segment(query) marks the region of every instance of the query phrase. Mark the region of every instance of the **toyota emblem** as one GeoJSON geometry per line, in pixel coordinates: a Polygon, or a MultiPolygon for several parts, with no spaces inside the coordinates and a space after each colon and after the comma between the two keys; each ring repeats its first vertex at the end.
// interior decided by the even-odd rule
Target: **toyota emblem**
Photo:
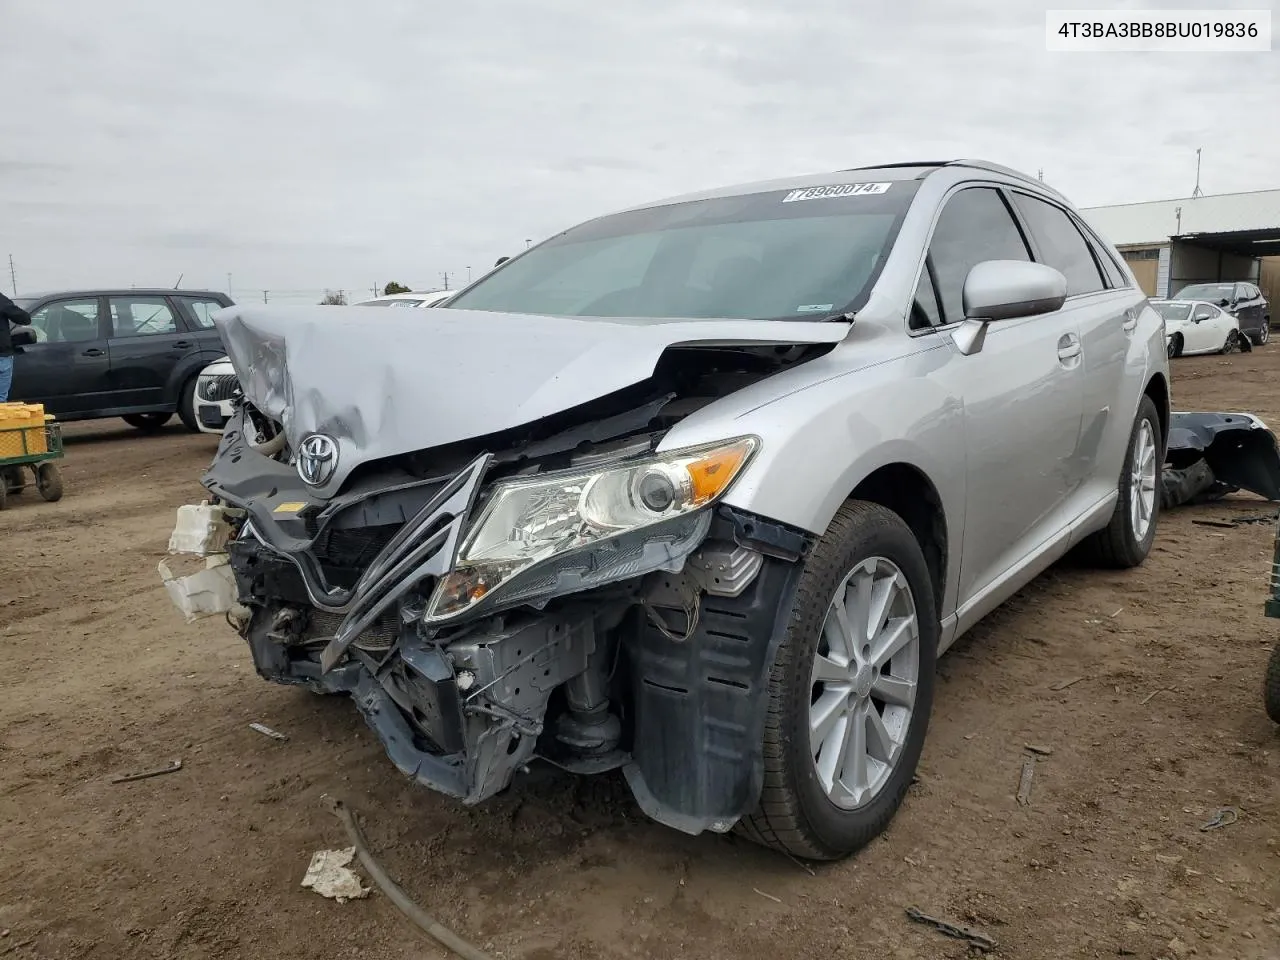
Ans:
{"type": "Polygon", "coordinates": [[[297,460],[297,469],[300,477],[311,486],[322,486],[331,479],[336,469],[338,457],[338,448],[336,443],[331,437],[321,434],[311,434],[303,439],[299,448],[297,460]]]}

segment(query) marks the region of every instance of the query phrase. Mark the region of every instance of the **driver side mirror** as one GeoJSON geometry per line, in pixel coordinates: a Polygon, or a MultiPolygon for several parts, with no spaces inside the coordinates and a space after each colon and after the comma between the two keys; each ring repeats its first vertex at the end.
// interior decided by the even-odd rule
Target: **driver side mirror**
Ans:
{"type": "Polygon", "coordinates": [[[990,322],[1028,317],[1057,311],[1063,306],[1067,293],[1067,280],[1061,272],[1044,264],[1011,260],[990,260],[978,263],[970,269],[962,289],[962,303],[966,320],[953,335],[953,339],[962,354],[968,356],[981,351],[984,342],[987,326],[990,322]]]}

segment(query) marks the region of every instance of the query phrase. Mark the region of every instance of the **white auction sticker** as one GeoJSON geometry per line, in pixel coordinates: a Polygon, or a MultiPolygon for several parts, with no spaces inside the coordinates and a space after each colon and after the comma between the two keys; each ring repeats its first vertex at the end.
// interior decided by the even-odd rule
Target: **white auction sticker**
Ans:
{"type": "Polygon", "coordinates": [[[865,195],[876,195],[885,193],[890,188],[891,184],[887,182],[877,183],[854,183],[818,186],[793,190],[783,197],[782,202],[793,202],[797,201],[865,195]]]}
{"type": "Polygon", "coordinates": [[[1119,10],[1051,10],[1046,12],[1046,47],[1050,52],[1266,52],[1271,50],[1271,11],[1227,9],[1207,10],[1184,10],[1123,9],[1119,10]]]}

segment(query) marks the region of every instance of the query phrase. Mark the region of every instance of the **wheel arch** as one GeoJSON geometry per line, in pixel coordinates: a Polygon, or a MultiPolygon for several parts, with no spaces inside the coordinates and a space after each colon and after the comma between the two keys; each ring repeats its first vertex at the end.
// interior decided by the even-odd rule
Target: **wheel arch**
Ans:
{"type": "Polygon", "coordinates": [[[1168,435],[1171,418],[1171,399],[1168,381],[1162,372],[1155,372],[1148,381],[1142,395],[1149,397],[1155,405],[1159,419],[1162,443],[1167,450],[1168,435]]]}
{"type": "Polygon", "coordinates": [[[878,467],[856,485],[847,499],[873,502],[890,510],[904,521],[921,547],[935,587],[935,605],[941,620],[949,568],[949,538],[945,507],[936,486],[923,470],[909,462],[897,461],[878,467]]]}

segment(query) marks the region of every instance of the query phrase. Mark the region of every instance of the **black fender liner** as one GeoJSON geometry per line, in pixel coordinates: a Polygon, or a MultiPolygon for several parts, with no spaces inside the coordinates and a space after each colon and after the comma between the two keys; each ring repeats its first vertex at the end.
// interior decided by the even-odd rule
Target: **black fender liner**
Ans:
{"type": "MultiPolygon", "coordinates": [[[[766,555],[759,573],[738,597],[703,596],[695,627],[688,639],[676,642],[663,635],[648,619],[643,619],[629,650],[632,658],[635,741],[624,774],[640,807],[650,817],[683,833],[725,832],[756,807],[763,783],[763,738],[769,692],[769,679],[778,649],[790,620],[802,564],[766,555]]],[[[672,634],[682,636],[688,627],[683,610],[659,609],[672,634]]]]}

